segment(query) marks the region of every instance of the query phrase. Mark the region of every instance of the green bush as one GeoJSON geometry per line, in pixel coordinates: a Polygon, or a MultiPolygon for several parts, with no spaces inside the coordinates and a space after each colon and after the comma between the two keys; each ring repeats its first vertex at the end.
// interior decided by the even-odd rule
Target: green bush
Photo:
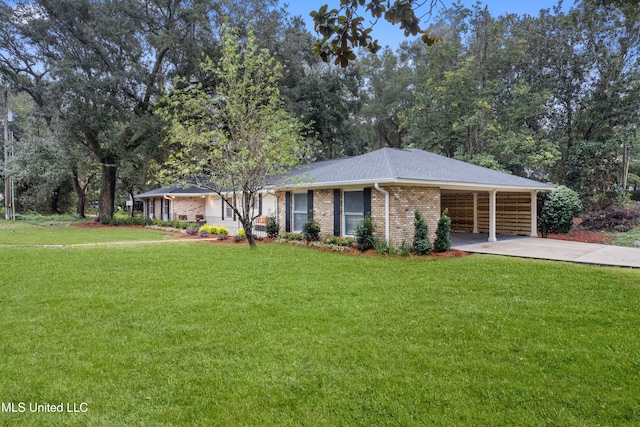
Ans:
{"type": "Polygon", "coordinates": [[[451,220],[448,216],[448,209],[445,209],[440,218],[438,224],[436,232],[436,238],[434,242],[434,251],[437,253],[443,252],[447,252],[451,250],[451,239],[450,235],[451,229],[451,220]]]}
{"type": "Polygon", "coordinates": [[[570,232],[573,226],[573,219],[582,211],[582,204],[578,195],[575,191],[565,186],[560,185],[550,192],[540,193],[538,203],[538,225],[543,237],[547,237],[551,233],[566,233],[570,232]]]}
{"type": "Polygon", "coordinates": [[[309,219],[303,224],[302,229],[302,234],[303,238],[307,241],[320,241],[320,227],[318,223],[313,219],[309,219]]]}
{"type": "Polygon", "coordinates": [[[225,236],[229,234],[229,230],[224,226],[219,226],[215,224],[205,224],[198,229],[198,233],[202,235],[203,232],[208,234],[209,235],[213,234],[220,235],[225,235],[225,236]]]}
{"type": "Polygon", "coordinates": [[[370,216],[371,215],[366,215],[356,228],[355,232],[356,236],[356,247],[361,251],[365,251],[374,247],[374,243],[375,243],[373,234],[374,230],[374,225],[370,216]]]}
{"type": "Polygon", "coordinates": [[[426,255],[430,254],[432,248],[430,242],[428,238],[428,224],[421,213],[417,208],[414,213],[415,217],[414,223],[415,231],[414,230],[413,248],[414,254],[419,255],[426,255]]]}
{"type": "Polygon", "coordinates": [[[246,238],[246,233],[244,229],[245,228],[239,228],[238,232],[237,233],[236,237],[242,238],[246,238]]]}
{"type": "Polygon", "coordinates": [[[268,237],[273,238],[277,237],[279,233],[279,225],[275,216],[276,215],[271,215],[267,217],[266,228],[266,233],[268,237]]]}

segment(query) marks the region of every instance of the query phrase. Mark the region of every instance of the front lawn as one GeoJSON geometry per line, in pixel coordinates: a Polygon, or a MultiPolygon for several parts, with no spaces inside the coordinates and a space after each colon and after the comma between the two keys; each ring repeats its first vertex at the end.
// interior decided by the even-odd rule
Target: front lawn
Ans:
{"type": "Polygon", "coordinates": [[[54,426],[75,425],[219,425],[284,426],[351,425],[639,425],[640,413],[640,271],[475,255],[470,257],[436,260],[345,255],[275,244],[263,244],[251,252],[246,244],[189,243],[173,245],[154,244],[126,247],[40,248],[0,247],[0,328],[3,336],[0,351],[0,425],[54,426]],[[33,404],[76,405],[87,412],[30,413],[33,404]],[[8,403],[25,404],[25,412],[10,413],[8,403]]]}
{"type": "Polygon", "coordinates": [[[168,233],[163,233],[150,229],[127,227],[102,227],[97,224],[85,223],[83,227],[76,227],[68,223],[53,223],[41,222],[33,224],[18,221],[14,222],[0,221],[0,245],[60,245],[83,244],[130,241],[160,240],[175,236],[168,233]]]}

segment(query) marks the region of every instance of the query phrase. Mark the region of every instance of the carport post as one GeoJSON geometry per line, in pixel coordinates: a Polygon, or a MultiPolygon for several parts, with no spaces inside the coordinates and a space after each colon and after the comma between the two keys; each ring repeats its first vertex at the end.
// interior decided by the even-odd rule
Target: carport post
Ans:
{"type": "Polygon", "coordinates": [[[478,222],[478,193],[474,191],[473,196],[473,231],[474,235],[479,233],[478,222]]]}
{"type": "Polygon", "coordinates": [[[537,190],[532,190],[531,193],[531,232],[530,237],[538,237],[537,228],[537,190]]]}
{"type": "Polygon", "coordinates": [[[490,207],[489,218],[489,235],[488,242],[497,242],[496,233],[496,202],[497,190],[491,190],[489,193],[489,203],[490,207]]]}

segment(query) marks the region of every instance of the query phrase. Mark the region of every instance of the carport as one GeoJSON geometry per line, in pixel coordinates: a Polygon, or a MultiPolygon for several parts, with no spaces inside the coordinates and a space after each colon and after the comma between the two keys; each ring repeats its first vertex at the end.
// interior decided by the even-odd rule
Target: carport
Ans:
{"type": "Polygon", "coordinates": [[[441,189],[441,211],[448,210],[448,214],[452,221],[451,227],[453,232],[463,232],[479,234],[486,233],[489,241],[497,241],[497,235],[515,235],[537,237],[537,191],[533,189],[528,191],[523,191],[522,189],[496,188],[487,189],[475,188],[469,189],[457,188],[441,189]]]}

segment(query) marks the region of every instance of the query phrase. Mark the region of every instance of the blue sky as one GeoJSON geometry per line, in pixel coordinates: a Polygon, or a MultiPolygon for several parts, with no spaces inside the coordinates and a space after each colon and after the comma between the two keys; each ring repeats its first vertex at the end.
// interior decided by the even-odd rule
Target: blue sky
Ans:
{"type": "MultiPolygon", "coordinates": [[[[492,16],[497,16],[509,13],[515,13],[521,15],[527,14],[534,16],[538,15],[539,10],[551,8],[558,4],[558,0],[488,0],[480,2],[487,6],[492,16]]],[[[287,3],[289,12],[293,15],[301,15],[307,24],[307,29],[315,35],[313,29],[312,20],[309,15],[310,11],[319,9],[324,4],[329,4],[330,7],[335,7],[339,5],[340,0],[306,0],[302,1],[290,0],[281,0],[281,4],[287,3]]],[[[396,26],[395,28],[386,22],[380,21],[373,30],[373,37],[378,39],[381,46],[388,45],[392,47],[398,46],[401,42],[411,40],[411,38],[405,38],[402,31],[396,26]]],[[[567,11],[573,6],[573,0],[565,0],[563,3],[563,10],[567,11]]],[[[467,7],[473,6],[477,0],[462,0],[459,2],[467,7]]],[[[450,5],[454,1],[444,1],[444,5],[450,5]]]]}

